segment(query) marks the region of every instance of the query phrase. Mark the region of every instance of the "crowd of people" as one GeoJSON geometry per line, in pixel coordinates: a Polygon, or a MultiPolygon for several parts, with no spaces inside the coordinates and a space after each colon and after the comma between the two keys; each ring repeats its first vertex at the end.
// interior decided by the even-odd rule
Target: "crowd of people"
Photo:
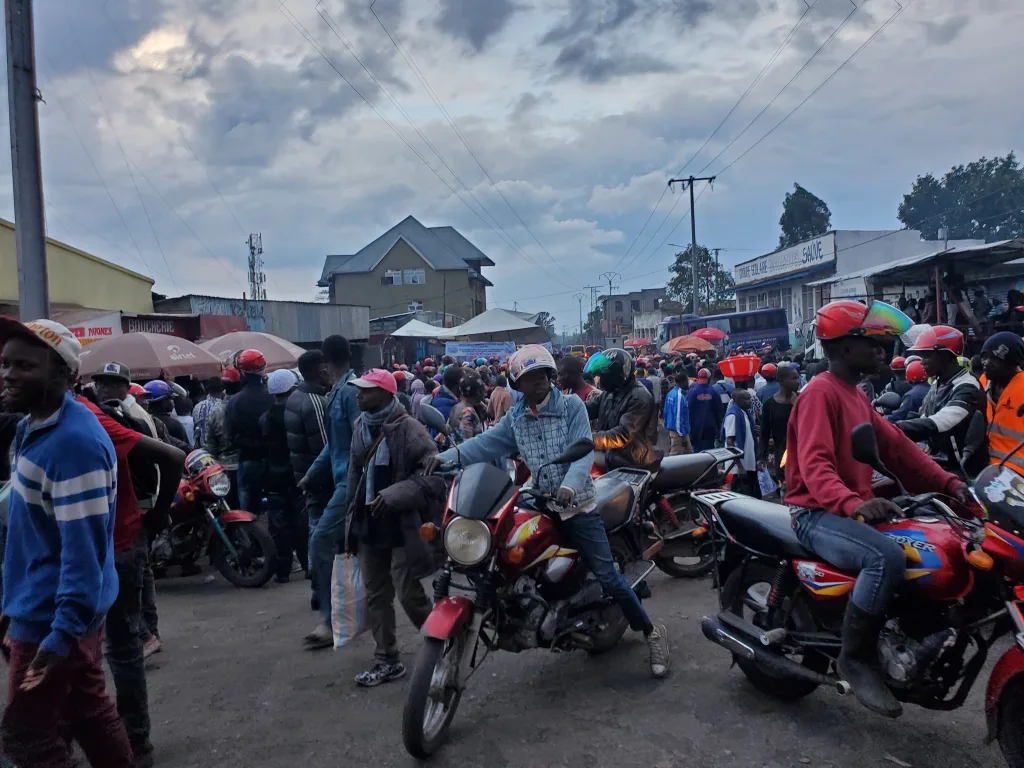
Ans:
{"type": "Polygon", "coordinates": [[[241,351],[222,375],[187,390],[170,381],[133,382],[128,366],[110,360],[86,384],[77,379],[82,347],[66,327],[52,321],[0,321],[0,376],[3,380],[0,449],[13,456],[0,629],[9,666],[10,694],[0,730],[0,751],[18,766],[69,766],[75,740],[94,766],[153,765],[144,659],[161,649],[148,542],[173,502],[188,451],[203,449],[224,467],[232,481],[231,505],[264,517],[276,545],[275,579],[284,583],[300,570],[309,581],[316,626],[302,640],[309,651],[334,646],[330,582],[337,553],[358,554],[366,591],[366,619],[376,644],[373,662],[354,682],[370,688],[405,676],[395,635],[395,597],[417,628],[433,607],[420,581],[438,566],[434,551],[419,536],[421,523],[441,519],[446,484],[430,471],[445,462],[500,462],[519,455],[536,486],[557,499],[566,536],[648,646],[652,674],[662,678],[670,668],[666,626],[652,619],[614,564],[589,471],[548,463],[577,438],[589,438],[606,468],[660,466],[660,428],[667,430],[670,456],[728,446],[738,452],[732,490],[757,498],[776,491],[792,509],[797,538],[829,563],[860,573],[845,620],[840,668],[865,706],[893,717],[900,709],[870,655],[904,563],[900,547],[858,520],[879,521],[895,511],[892,502],[874,496],[870,471],[850,455],[849,433],[860,422],[875,424],[883,459],[911,488],[929,486],[972,506],[965,479],[986,463],[1003,460],[1024,475],[1024,459],[1011,454],[1024,429],[1018,408],[1024,401],[1024,341],[1014,333],[998,332],[986,340],[977,359],[966,360],[964,335],[951,326],[930,326],[907,343],[905,356],[890,357],[901,327],[874,323],[873,306],[836,301],[819,311],[815,331],[828,359],[810,363],[766,349],[745,374],[715,353],[639,357],[619,348],[601,351],[586,360],[527,344],[505,361],[494,358],[459,361],[449,356],[355,372],[348,340],[333,335],[298,359],[296,370],[268,370],[258,350],[241,351]],[[428,404],[448,422],[448,437],[439,439],[419,419],[428,404]],[[101,661],[107,655],[117,700],[107,698],[101,661]],[[447,438],[458,447],[438,452],[447,438]]]}

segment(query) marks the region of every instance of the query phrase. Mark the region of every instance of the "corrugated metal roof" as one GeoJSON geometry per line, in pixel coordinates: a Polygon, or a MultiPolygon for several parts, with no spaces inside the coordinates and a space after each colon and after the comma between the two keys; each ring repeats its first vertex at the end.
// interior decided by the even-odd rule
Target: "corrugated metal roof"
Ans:
{"type": "Polygon", "coordinates": [[[327,255],[319,284],[325,286],[327,281],[331,274],[339,269],[353,257],[352,255],[327,255]]]}
{"type": "Polygon", "coordinates": [[[432,227],[428,230],[443,241],[450,249],[466,261],[480,261],[483,266],[495,266],[495,263],[453,227],[447,226],[442,227],[432,227]]]}

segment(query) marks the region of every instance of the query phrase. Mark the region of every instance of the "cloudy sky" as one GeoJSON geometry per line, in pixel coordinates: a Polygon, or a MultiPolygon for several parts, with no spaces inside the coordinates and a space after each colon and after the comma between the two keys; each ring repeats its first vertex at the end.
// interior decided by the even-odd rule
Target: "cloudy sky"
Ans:
{"type": "MultiPolygon", "coordinates": [[[[1024,130],[1024,106],[1011,98],[1019,72],[1024,5],[1017,0],[900,0],[877,0],[491,0],[378,0],[372,8],[362,0],[36,0],[37,59],[48,231],[53,236],[154,277],[158,292],[239,295],[245,289],[246,234],[262,232],[270,298],[312,300],[325,254],[353,252],[410,213],[428,225],[454,225],[494,259],[489,305],[553,311],[561,324],[577,324],[576,292],[607,269],[622,273],[624,290],[663,285],[675,243],[689,242],[689,225],[680,193],[663,195],[667,179],[679,172],[721,176],[698,200],[698,239],[731,264],[773,249],[783,195],[798,181],[829,202],[835,228],[896,228],[896,206],[917,175],[1014,149],[1024,130]],[[709,137],[790,33],[809,3],[811,7],[780,55],[713,137],[709,137]],[[771,135],[763,137],[889,19],[891,23],[771,135]],[[787,88],[783,88],[831,34],[833,38],[787,88]]],[[[0,216],[12,217],[9,158],[3,153],[0,216]]]]}

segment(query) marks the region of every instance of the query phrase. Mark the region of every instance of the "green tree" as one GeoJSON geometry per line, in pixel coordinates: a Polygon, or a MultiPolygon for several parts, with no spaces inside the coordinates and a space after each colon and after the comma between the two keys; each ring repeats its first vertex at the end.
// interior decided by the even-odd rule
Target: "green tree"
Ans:
{"type": "Polygon", "coordinates": [[[602,328],[603,315],[600,303],[594,310],[588,313],[584,327],[584,335],[587,343],[593,341],[601,345],[604,336],[602,328]]]}
{"type": "Polygon", "coordinates": [[[537,314],[535,322],[536,325],[544,329],[548,333],[549,337],[553,337],[555,334],[555,319],[551,314],[545,311],[542,311],[537,314]]]}
{"type": "MultiPolygon", "coordinates": [[[[734,280],[729,271],[721,267],[706,247],[698,245],[697,250],[698,305],[697,312],[713,313],[734,308],[734,280]]],[[[692,246],[688,246],[685,250],[677,253],[674,262],[669,269],[672,275],[666,287],[669,296],[688,310],[692,306],[693,288],[691,254],[692,246]]]]}
{"type": "Polygon", "coordinates": [[[931,173],[917,178],[909,194],[904,195],[898,210],[898,218],[906,228],[920,230],[925,240],[938,240],[940,228],[946,228],[948,239],[983,239],[989,242],[1024,236],[1024,170],[1019,165],[1014,153],[1010,152],[1006,157],[982,158],[969,164],[954,167],[938,180],[931,173]]]}
{"type": "Polygon", "coordinates": [[[795,182],[793,192],[787,193],[784,200],[782,216],[779,221],[781,232],[779,240],[779,248],[787,248],[815,237],[829,231],[831,224],[831,213],[826,203],[795,182]]]}

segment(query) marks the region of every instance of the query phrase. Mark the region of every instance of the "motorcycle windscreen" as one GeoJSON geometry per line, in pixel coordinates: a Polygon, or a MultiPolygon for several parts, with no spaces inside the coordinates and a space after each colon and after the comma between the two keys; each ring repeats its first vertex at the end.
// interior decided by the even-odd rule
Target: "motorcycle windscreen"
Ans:
{"type": "Polygon", "coordinates": [[[980,473],[975,483],[975,491],[978,499],[992,522],[1007,526],[1014,530],[1024,527],[1024,477],[1006,466],[990,465],[980,473]]]}
{"type": "Polygon", "coordinates": [[[514,486],[508,474],[502,471],[492,464],[480,463],[468,467],[460,476],[455,489],[454,498],[454,512],[462,517],[481,520],[487,519],[509,495],[514,486]]]}

